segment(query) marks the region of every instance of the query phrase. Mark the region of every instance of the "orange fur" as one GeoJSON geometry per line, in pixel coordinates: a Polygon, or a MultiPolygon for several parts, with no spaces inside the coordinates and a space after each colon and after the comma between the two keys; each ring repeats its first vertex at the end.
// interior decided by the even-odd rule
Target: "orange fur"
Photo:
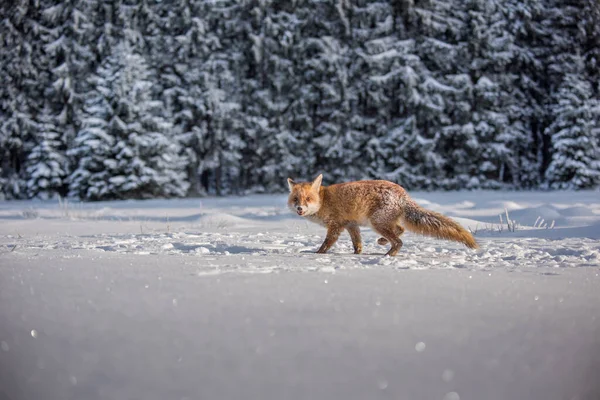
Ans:
{"type": "Polygon", "coordinates": [[[313,222],[319,223],[327,227],[327,237],[317,253],[325,253],[335,243],[343,230],[349,231],[356,255],[362,251],[362,245],[359,226],[369,226],[383,236],[377,242],[383,245],[391,243],[391,248],[386,255],[395,256],[403,244],[400,237],[404,231],[404,227],[413,232],[442,239],[460,242],[471,248],[479,247],[472,235],[456,222],[438,213],[424,209],[415,203],[401,186],[391,182],[381,180],[352,182],[325,186],[321,184],[322,174],[315,181],[298,183],[288,179],[290,191],[288,202],[290,209],[313,222]]]}

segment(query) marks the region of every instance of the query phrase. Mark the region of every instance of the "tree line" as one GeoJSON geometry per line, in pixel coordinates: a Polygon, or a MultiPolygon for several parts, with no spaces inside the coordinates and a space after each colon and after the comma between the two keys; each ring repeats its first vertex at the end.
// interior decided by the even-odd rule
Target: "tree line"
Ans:
{"type": "Polygon", "coordinates": [[[600,186],[600,5],[598,0],[423,0],[292,0],[214,0],[14,0],[0,4],[0,196],[10,199],[64,196],[94,200],[285,191],[287,176],[310,179],[323,171],[328,182],[371,178],[392,180],[410,189],[441,190],[468,189],[582,189],[600,186]]]}

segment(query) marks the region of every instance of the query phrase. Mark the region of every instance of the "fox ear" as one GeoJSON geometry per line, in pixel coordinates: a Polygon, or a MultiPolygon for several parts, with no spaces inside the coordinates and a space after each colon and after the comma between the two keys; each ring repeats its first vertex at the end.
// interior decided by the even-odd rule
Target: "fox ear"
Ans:
{"type": "Polygon", "coordinates": [[[311,185],[311,189],[318,192],[320,188],[322,181],[323,176],[321,173],[312,183],[311,185]]]}
{"type": "Polygon", "coordinates": [[[290,178],[287,179],[287,180],[290,192],[293,190],[293,186],[295,185],[295,182],[290,178]]]}

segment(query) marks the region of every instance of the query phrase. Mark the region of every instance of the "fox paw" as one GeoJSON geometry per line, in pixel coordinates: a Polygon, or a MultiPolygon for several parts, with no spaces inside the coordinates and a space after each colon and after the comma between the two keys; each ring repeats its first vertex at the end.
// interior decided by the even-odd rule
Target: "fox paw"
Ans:
{"type": "Polygon", "coordinates": [[[378,239],[377,242],[380,245],[386,245],[390,242],[388,240],[382,237],[378,239]]]}

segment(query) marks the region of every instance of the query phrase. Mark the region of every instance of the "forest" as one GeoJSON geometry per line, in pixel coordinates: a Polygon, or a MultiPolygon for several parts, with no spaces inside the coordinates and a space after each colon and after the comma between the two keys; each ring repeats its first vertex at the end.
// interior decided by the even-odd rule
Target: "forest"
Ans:
{"type": "Polygon", "coordinates": [[[373,0],[207,0],[8,0],[0,4],[0,198],[11,199],[68,197],[87,201],[281,192],[287,190],[286,178],[311,179],[323,172],[325,184],[358,179],[387,179],[413,190],[529,189],[591,189],[600,187],[600,4],[598,0],[373,0]]]}

